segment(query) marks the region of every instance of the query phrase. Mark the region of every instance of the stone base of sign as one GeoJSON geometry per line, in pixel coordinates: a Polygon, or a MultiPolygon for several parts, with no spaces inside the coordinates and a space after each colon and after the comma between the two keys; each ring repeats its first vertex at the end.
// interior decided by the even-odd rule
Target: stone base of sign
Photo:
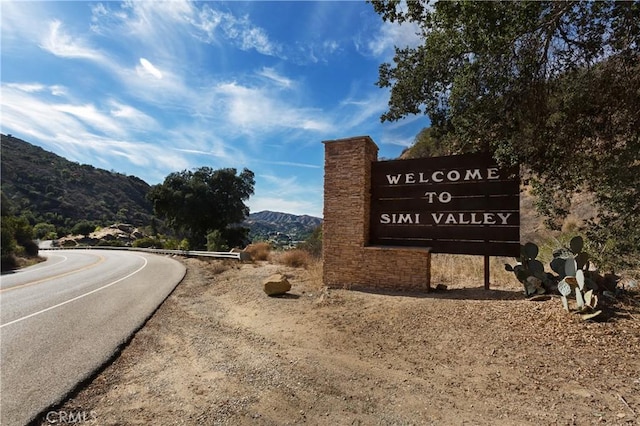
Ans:
{"type": "Polygon", "coordinates": [[[371,184],[371,163],[377,161],[378,146],[367,136],[351,138],[324,142],[325,148],[324,210],[323,227],[323,279],[325,285],[335,288],[363,288],[389,290],[428,291],[430,287],[430,269],[431,263],[430,250],[426,248],[375,246],[369,245],[371,184]]]}

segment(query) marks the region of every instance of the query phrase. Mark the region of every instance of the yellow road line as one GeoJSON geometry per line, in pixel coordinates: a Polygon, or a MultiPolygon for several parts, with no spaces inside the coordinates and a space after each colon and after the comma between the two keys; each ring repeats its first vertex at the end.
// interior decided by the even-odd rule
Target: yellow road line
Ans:
{"type": "Polygon", "coordinates": [[[99,255],[94,255],[98,257],[97,261],[91,264],[85,266],[78,269],[73,270],[57,275],[34,281],[0,290],[0,294],[8,291],[26,287],[29,286],[34,285],[55,279],[59,278],[79,272],[84,270],[89,269],[105,261],[106,260],[103,256],[99,255]]]}
{"type": "Polygon", "coordinates": [[[145,261],[141,267],[127,275],[116,280],[103,286],[65,301],[41,310],[25,316],[14,320],[4,324],[0,325],[0,329],[5,327],[22,321],[36,316],[78,300],[112,286],[127,279],[136,274],[142,270],[147,266],[148,262],[146,258],[137,255],[135,256],[145,261]]]}

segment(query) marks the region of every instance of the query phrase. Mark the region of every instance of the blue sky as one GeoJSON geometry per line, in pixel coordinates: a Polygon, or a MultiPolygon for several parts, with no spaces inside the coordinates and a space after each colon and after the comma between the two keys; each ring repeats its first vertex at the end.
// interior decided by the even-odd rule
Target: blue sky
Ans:
{"type": "Polygon", "coordinates": [[[136,176],[153,185],[162,182],[169,173],[199,167],[250,169],[256,174],[255,195],[247,202],[252,212],[267,210],[322,216],[324,141],[368,134],[379,145],[379,157],[396,158],[422,128],[430,125],[426,117],[418,116],[394,123],[381,123],[379,117],[386,109],[390,91],[376,87],[379,65],[393,58],[393,46],[414,46],[419,42],[415,27],[385,23],[366,1],[242,2],[194,2],[175,0],[171,1],[91,2],[1,2],[1,132],[13,135],[73,161],[136,176]]]}

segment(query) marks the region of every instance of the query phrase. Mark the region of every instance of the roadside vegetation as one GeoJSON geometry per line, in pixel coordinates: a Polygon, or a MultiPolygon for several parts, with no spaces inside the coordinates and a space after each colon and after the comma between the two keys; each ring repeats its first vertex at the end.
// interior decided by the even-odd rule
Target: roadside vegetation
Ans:
{"type": "Polygon", "coordinates": [[[38,255],[38,247],[37,243],[33,241],[34,237],[34,230],[26,218],[22,217],[16,216],[10,203],[2,193],[1,210],[1,268],[2,272],[37,263],[42,260],[38,255]]]}

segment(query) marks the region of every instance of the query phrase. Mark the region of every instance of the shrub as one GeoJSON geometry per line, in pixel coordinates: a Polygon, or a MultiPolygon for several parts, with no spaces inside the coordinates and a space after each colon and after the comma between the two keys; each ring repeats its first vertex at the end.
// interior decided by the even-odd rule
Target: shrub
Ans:
{"type": "Polygon", "coordinates": [[[45,223],[37,223],[33,228],[34,233],[36,238],[41,239],[55,239],[56,232],[56,228],[53,224],[45,223]]]}
{"type": "Polygon", "coordinates": [[[152,237],[143,237],[132,242],[133,247],[142,248],[157,248],[161,249],[165,247],[163,247],[163,242],[160,240],[156,238],[152,237]]]}
{"type": "MultiPolygon", "coordinates": [[[[13,229],[9,226],[7,226],[7,217],[3,217],[2,221],[1,234],[1,239],[0,237],[1,245],[1,253],[4,260],[4,256],[11,256],[15,252],[17,243],[13,234],[13,229]]],[[[7,262],[11,262],[8,259],[7,262]]],[[[6,258],[9,259],[9,257],[6,258]]]]}
{"type": "Polygon", "coordinates": [[[207,250],[217,252],[224,251],[228,251],[229,247],[227,244],[225,239],[222,234],[220,230],[212,230],[207,236],[207,250]]]}
{"type": "Polygon", "coordinates": [[[178,249],[181,250],[186,251],[190,250],[190,247],[188,239],[184,238],[185,239],[181,240],[178,246],[178,249]]]}
{"type": "Polygon", "coordinates": [[[322,225],[316,227],[310,236],[302,243],[297,248],[307,251],[311,256],[318,258],[322,256],[322,225]]]}
{"type": "Polygon", "coordinates": [[[209,270],[213,274],[220,274],[232,268],[231,263],[227,260],[210,259],[207,263],[208,272],[209,270]]]}
{"type": "Polygon", "coordinates": [[[39,250],[38,244],[36,243],[32,240],[28,240],[22,244],[24,248],[25,254],[32,257],[38,256],[39,250]]]}
{"type": "Polygon", "coordinates": [[[123,242],[119,240],[115,239],[117,240],[106,241],[108,240],[99,240],[96,245],[96,246],[107,247],[125,247],[128,245],[123,242]]]}
{"type": "Polygon", "coordinates": [[[278,261],[283,264],[293,267],[307,267],[311,263],[312,257],[309,252],[299,249],[295,249],[286,251],[279,256],[278,261]]]}
{"type": "Polygon", "coordinates": [[[72,228],[71,232],[76,235],[82,235],[86,237],[90,235],[95,229],[95,225],[88,221],[84,220],[79,222],[72,228]]]}
{"type": "Polygon", "coordinates": [[[271,247],[269,243],[263,242],[252,244],[246,247],[245,252],[249,254],[253,260],[268,260],[271,251],[271,247]]]}
{"type": "Polygon", "coordinates": [[[6,271],[11,270],[17,268],[18,264],[17,260],[13,254],[12,254],[1,255],[0,268],[2,271],[6,271]]]}

